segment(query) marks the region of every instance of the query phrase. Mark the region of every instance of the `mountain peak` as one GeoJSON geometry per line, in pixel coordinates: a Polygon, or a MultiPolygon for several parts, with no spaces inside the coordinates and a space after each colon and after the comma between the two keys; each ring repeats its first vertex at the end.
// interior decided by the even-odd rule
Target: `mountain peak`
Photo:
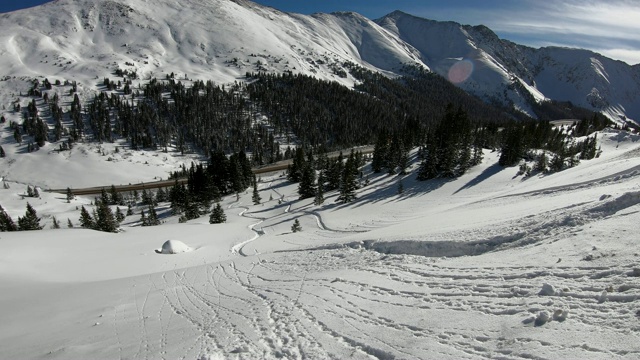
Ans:
{"type": "MultiPolygon", "coordinates": [[[[290,72],[306,74],[348,85],[353,84],[344,65],[347,61],[395,77],[406,64],[425,67],[455,82],[461,88],[484,99],[514,106],[531,115],[532,102],[550,98],[565,101],[597,110],[640,118],[640,64],[632,66],[586,51],[582,53],[551,48],[534,49],[501,39],[486,25],[461,25],[455,22],[430,20],[398,10],[374,21],[354,12],[306,15],[286,13],[248,0],[127,0],[56,0],[40,6],[2,15],[4,21],[0,22],[0,77],[47,77],[64,80],[77,80],[88,89],[96,89],[96,79],[112,76],[116,69],[134,71],[145,80],[172,72],[186,74],[191,78],[230,83],[249,72],[290,72]],[[450,73],[462,59],[468,67],[465,76],[452,77],[450,73]]],[[[8,100],[11,91],[0,87],[8,100]]]]}

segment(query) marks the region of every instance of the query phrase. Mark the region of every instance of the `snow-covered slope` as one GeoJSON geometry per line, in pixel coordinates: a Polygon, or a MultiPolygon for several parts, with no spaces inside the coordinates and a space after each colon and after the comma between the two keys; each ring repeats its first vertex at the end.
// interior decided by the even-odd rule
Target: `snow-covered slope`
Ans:
{"type": "Polygon", "coordinates": [[[483,26],[464,26],[456,23],[431,21],[396,11],[375,22],[355,13],[316,14],[310,16],[286,13],[245,0],[129,0],[58,0],[37,7],[0,15],[0,99],[3,104],[12,100],[11,94],[21,90],[14,82],[35,77],[77,81],[82,88],[95,90],[102,78],[112,76],[115,69],[134,71],[144,79],[175,73],[178,78],[196,78],[226,83],[242,78],[247,71],[299,72],[350,85],[353,79],[339,77],[345,60],[391,75],[398,74],[406,63],[419,65],[449,77],[463,88],[488,100],[499,100],[532,115],[530,102],[546,98],[571,101],[576,104],[603,111],[612,117],[623,115],[636,119],[640,118],[640,69],[589,51],[554,48],[533,49],[499,39],[491,30],[483,26]]]}
{"type": "Polygon", "coordinates": [[[59,0],[34,8],[1,15],[0,54],[3,60],[2,75],[38,75],[80,80],[89,85],[94,85],[96,77],[110,76],[117,67],[137,71],[143,78],[160,77],[173,71],[180,77],[188,76],[223,82],[233,81],[248,71],[303,72],[338,81],[331,68],[341,68],[342,61],[349,60],[372,68],[397,69],[401,64],[413,61],[412,55],[403,44],[370,20],[356,14],[345,14],[305,16],[285,13],[247,1],[215,0],[210,1],[190,0],[177,2],[166,0],[102,1],[83,0],[79,1],[59,0]]]}
{"type": "MultiPolygon", "coordinates": [[[[224,224],[209,225],[206,216],[181,225],[164,202],[157,211],[165,224],[154,227],[139,227],[141,205],[122,223],[122,232],[115,234],[79,229],[77,206],[90,206],[91,198],[79,197],[68,203],[63,195],[41,192],[41,198],[21,199],[22,185],[10,182],[11,188],[0,187],[0,201],[14,219],[22,214],[29,200],[48,227],[41,231],[0,233],[0,358],[98,359],[474,359],[495,358],[518,359],[637,359],[640,355],[639,317],[640,273],[637,229],[640,215],[640,136],[606,129],[597,135],[603,151],[600,157],[560,172],[523,178],[515,175],[518,169],[499,167],[497,153],[486,153],[484,162],[458,179],[417,182],[413,172],[403,177],[371,173],[369,165],[362,169],[369,181],[358,191],[356,200],[348,204],[335,203],[337,192],[325,192],[325,204],[313,205],[313,199],[298,200],[297,187],[278,174],[262,176],[257,187],[263,204],[253,205],[251,192],[228,196],[221,201],[229,221],[224,224]],[[193,251],[176,254],[159,254],[155,251],[167,241],[181,241],[193,251]],[[67,217],[77,225],[72,229],[49,230],[53,214],[64,224],[67,217]],[[303,231],[291,233],[293,220],[299,220],[303,231]],[[399,180],[404,183],[404,193],[397,194],[399,180]]],[[[86,165],[88,173],[101,165],[94,162],[86,165]]],[[[416,170],[415,151],[410,169],[416,170]]]]}

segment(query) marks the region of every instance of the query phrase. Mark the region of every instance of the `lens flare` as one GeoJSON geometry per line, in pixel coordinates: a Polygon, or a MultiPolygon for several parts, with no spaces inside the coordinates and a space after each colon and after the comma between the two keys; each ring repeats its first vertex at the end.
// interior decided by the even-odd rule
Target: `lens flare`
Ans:
{"type": "Polygon", "coordinates": [[[461,83],[467,80],[472,74],[474,69],[474,65],[472,61],[468,59],[464,59],[455,63],[449,70],[448,74],[448,78],[452,83],[457,84],[461,83]]]}

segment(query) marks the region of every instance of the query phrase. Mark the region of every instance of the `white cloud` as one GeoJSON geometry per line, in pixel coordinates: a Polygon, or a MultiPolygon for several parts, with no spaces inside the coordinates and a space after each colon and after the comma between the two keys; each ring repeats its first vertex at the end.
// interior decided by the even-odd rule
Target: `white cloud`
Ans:
{"type": "Polygon", "coordinates": [[[441,20],[452,20],[471,25],[483,24],[495,31],[502,37],[530,46],[537,46],[542,43],[552,43],[561,46],[584,48],[598,52],[606,56],[633,64],[640,63],[640,3],[636,0],[611,0],[607,1],[585,0],[568,0],[544,2],[536,0],[526,0],[518,2],[504,2],[504,6],[488,7],[481,3],[474,8],[435,8],[423,9],[415,13],[425,17],[441,20]]]}
{"type": "Polygon", "coordinates": [[[640,50],[618,49],[605,49],[597,50],[596,48],[595,52],[596,51],[604,55],[613,59],[616,59],[624,61],[629,64],[633,65],[640,64],[640,50]]]}

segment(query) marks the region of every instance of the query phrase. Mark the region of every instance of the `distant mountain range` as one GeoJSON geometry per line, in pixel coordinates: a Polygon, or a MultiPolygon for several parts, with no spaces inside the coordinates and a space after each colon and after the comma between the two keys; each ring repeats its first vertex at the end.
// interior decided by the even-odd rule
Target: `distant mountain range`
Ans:
{"type": "Polygon", "coordinates": [[[307,15],[291,14],[243,0],[57,0],[40,6],[0,15],[0,100],[9,102],[21,80],[37,77],[76,81],[85,91],[98,89],[104,77],[113,77],[116,69],[135,71],[141,78],[162,77],[172,72],[178,77],[206,79],[227,83],[243,78],[247,72],[285,72],[303,73],[352,86],[355,80],[345,73],[343,63],[351,62],[391,76],[402,74],[407,65],[420,66],[447,77],[463,89],[488,101],[512,106],[532,116],[531,103],[545,99],[565,101],[602,112],[612,119],[640,119],[640,65],[631,66],[587,50],[550,47],[536,49],[501,39],[487,27],[428,20],[397,11],[377,20],[370,20],[356,13],[345,12],[307,15]]]}

